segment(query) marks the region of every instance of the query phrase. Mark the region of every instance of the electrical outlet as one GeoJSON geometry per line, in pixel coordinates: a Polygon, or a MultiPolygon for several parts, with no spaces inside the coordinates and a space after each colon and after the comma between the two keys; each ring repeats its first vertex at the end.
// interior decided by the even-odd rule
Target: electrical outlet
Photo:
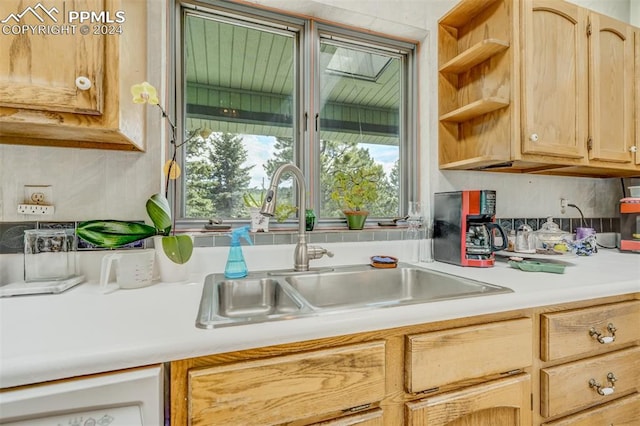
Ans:
{"type": "Polygon", "coordinates": [[[24,198],[23,203],[26,204],[49,205],[53,205],[52,189],[52,185],[24,185],[24,198]]]}
{"type": "Polygon", "coordinates": [[[54,206],[50,205],[26,204],[18,204],[18,213],[22,214],[35,215],[50,215],[54,213],[54,206]]]}
{"type": "Polygon", "coordinates": [[[569,200],[565,198],[561,198],[560,201],[561,213],[565,215],[567,204],[568,206],[569,200]]]}

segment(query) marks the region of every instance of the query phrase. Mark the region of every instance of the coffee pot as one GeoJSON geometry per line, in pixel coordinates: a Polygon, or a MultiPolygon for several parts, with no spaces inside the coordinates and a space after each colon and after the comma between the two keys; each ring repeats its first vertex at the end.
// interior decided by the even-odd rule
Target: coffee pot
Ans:
{"type": "Polygon", "coordinates": [[[483,222],[479,223],[470,223],[466,235],[466,255],[482,255],[487,256],[496,251],[505,249],[507,245],[507,237],[502,227],[495,223],[491,222],[483,222]],[[493,229],[496,230],[500,233],[502,240],[502,244],[496,247],[493,229]]]}

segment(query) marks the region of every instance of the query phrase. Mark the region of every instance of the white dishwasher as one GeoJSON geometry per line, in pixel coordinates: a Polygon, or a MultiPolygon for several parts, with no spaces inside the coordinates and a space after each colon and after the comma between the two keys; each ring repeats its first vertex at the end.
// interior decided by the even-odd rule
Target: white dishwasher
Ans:
{"type": "Polygon", "coordinates": [[[0,425],[7,426],[136,426],[140,425],[157,426],[164,424],[163,398],[163,367],[158,365],[80,378],[75,378],[38,385],[27,386],[0,392],[0,425]]]}

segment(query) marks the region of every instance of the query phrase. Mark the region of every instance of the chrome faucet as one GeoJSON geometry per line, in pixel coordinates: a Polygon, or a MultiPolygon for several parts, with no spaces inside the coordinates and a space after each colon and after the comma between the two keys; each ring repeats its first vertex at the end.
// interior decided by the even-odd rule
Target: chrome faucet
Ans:
{"type": "Polygon", "coordinates": [[[270,217],[274,216],[276,206],[277,188],[282,175],[287,172],[291,172],[295,178],[297,184],[298,218],[299,225],[298,230],[298,241],[294,253],[294,271],[309,271],[309,260],[317,259],[321,258],[325,254],[329,257],[333,257],[333,253],[327,250],[317,246],[308,246],[306,241],[305,216],[306,189],[304,176],[299,168],[291,163],[281,165],[277,168],[272,177],[271,182],[261,209],[261,214],[270,217]]]}

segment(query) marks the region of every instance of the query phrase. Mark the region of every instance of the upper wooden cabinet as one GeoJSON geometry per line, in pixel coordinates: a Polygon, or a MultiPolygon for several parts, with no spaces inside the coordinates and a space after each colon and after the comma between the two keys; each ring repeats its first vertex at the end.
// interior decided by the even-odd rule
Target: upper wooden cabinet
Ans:
{"type": "Polygon", "coordinates": [[[144,150],[145,109],[131,101],[130,86],[145,81],[146,75],[146,1],[127,2],[120,0],[77,0],[65,3],[65,8],[57,1],[42,1],[33,7],[21,0],[7,0],[0,3],[0,17],[9,19],[3,28],[10,28],[1,35],[0,54],[6,60],[0,61],[0,143],[134,150],[144,150]],[[76,13],[88,12],[88,18],[81,22],[76,17],[76,13]]]}
{"type": "Polygon", "coordinates": [[[636,165],[640,165],[640,82],[640,29],[636,29],[635,34],[635,76],[634,80],[635,84],[635,106],[634,110],[635,116],[634,115],[635,129],[635,145],[631,148],[635,153],[635,157],[636,165]]]}
{"type": "Polygon", "coordinates": [[[634,147],[635,143],[634,102],[635,81],[634,76],[634,30],[631,26],[608,17],[595,13],[590,13],[588,30],[590,47],[589,52],[589,138],[588,143],[589,159],[630,165],[635,162],[634,147]]]}
{"type": "Polygon", "coordinates": [[[588,176],[640,176],[637,134],[638,96],[635,34],[633,27],[571,3],[558,0],[497,0],[486,2],[464,0],[439,21],[439,101],[440,115],[439,138],[440,169],[484,169],[510,172],[588,176]],[[448,64],[468,56],[476,56],[476,61],[466,61],[466,67],[453,67],[448,64]],[[481,46],[493,45],[492,53],[471,55],[476,50],[488,51],[481,46]],[[467,109],[474,109],[477,114],[467,114],[467,109]]]}
{"type": "Polygon", "coordinates": [[[549,156],[580,159],[585,156],[587,136],[587,97],[588,93],[587,66],[586,10],[572,4],[554,0],[525,1],[522,13],[523,26],[522,103],[522,154],[540,154],[549,156]]]}
{"type": "MultiPolygon", "coordinates": [[[[37,9],[35,14],[27,13],[18,19],[10,19],[4,28],[20,30],[19,34],[3,34],[3,42],[0,46],[0,55],[7,60],[0,63],[0,106],[59,112],[67,112],[87,114],[101,114],[103,106],[103,95],[102,86],[105,36],[92,34],[81,37],[71,33],[80,31],[78,26],[67,24],[66,31],[57,34],[45,35],[22,33],[23,28],[12,24],[37,26],[43,23],[39,20],[46,18],[47,26],[43,28],[64,28],[54,3],[40,2],[45,7],[37,9]],[[47,12],[54,18],[46,17],[47,12]]],[[[24,2],[17,0],[10,0],[3,3],[3,17],[7,16],[7,11],[18,13],[24,10],[24,2]]],[[[75,1],[74,6],[83,10],[104,10],[104,1],[75,1]]]]}

